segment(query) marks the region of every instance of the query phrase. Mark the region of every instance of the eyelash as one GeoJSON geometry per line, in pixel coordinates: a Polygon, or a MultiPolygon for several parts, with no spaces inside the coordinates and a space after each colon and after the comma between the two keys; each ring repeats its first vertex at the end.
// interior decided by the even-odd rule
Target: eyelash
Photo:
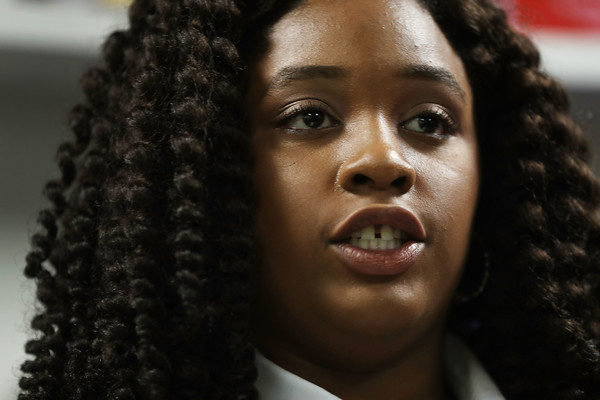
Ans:
{"type": "MultiPolygon", "coordinates": [[[[310,111],[323,113],[333,121],[335,127],[341,123],[337,119],[332,116],[323,106],[318,103],[308,103],[300,104],[296,104],[292,106],[287,110],[286,110],[279,123],[280,126],[284,126],[292,120],[302,114],[310,112],[310,111]]],[[[329,129],[327,128],[310,128],[306,129],[290,128],[284,128],[287,130],[296,132],[299,131],[308,131],[324,129],[329,129]]]]}
{"type": "MultiPolygon", "coordinates": [[[[454,135],[460,129],[458,123],[450,115],[446,110],[438,107],[432,107],[432,108],[421,112],[400,123],[399,127],[406,129],[405,126],[410,122],[418,118],[427,117],[433,117],[438,119],[443,128],[444,133],[423,133],[432,137],[443,138],[454,135]]],[[[312,103],[307,103],[303,104],[298,104],[291,107],[284,114],[278,125],[284,126],[292,120],[300,115],[311,111],[323,113],[333,121],[335,127],[341,123],[336,119],[320,105],[312,103]]],[[[311,131],[331,128],[309,128],[305,129],[293,128],[284,128],[287,130],[296,132],[299,131],[311,131]]]]}
{"type": "Polygon", "coordinates": [[[445,110],[441,108],[437,107],[433,107],[423,111],[401,123],[399,125],[401,128],[406,129],[405,126],[410,122],[418,118],[427,117],[434,117],[438,119],[442,127],[444,133],[424,133],[427,135],[440,138],[443,138],[454,135],[461,129],[458,124],[452,116],[445,110]]]}

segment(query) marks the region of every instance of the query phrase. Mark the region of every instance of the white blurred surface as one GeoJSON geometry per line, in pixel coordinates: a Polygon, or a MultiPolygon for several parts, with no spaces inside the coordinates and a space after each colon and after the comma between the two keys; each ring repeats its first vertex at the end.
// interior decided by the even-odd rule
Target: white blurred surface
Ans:
{"type": "Polygon", "coordinates": [[[547,70],[551,74],[564,83],[571,87],[586,88],[592,87],[600,88],[600,34],[569,34],[553,32],[546,32],[533,35],[534,42],[537,44],[540,50],[542,59],[542,64],[547,70]]]}
{"type": "Polygon", "coordinates": [[[107,8],[91,0],[0,0],[0,47],[23,49],[37,51],[54,51],[93,55],[98,52],[105,36],[116,29],[127,27],[127,15],[124,7],[107,8]]]}

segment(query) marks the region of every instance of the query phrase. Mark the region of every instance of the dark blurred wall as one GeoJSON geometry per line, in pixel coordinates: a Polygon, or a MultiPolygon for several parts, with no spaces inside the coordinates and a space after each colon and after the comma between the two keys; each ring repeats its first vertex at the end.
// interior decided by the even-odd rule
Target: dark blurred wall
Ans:
{"type": "Polygon", "coordinates": [[[576,88],[568,89],[572,104],[572,116],[580,125],[591,142],[593,147],[594,157],[592,161],[592,166],[596,174],[600,176],[600,87],[597,88],[577,89],[576,88]]]}
{"type": "Polygon", "coordinates": [[[70,107],[82,97],[78,87],[78,79],[82,72],[94,60],[71,56],[31,54],[13,51],[0,50],[0,308],[2,314],[0,324],[0,400],[16,399],[16,390],[20,362],[25,358],[23,347],[26,337],[30,336],[26,328],[34,314],[33,283],[25,280],[22,274],[29,237],[36,227],[37,210],[46,205],[41,192],[46,181],[57,176],[58,171],[54,159],[54,154],[59,143],[72,135],[67,127],[67,113],[70,107]]]}

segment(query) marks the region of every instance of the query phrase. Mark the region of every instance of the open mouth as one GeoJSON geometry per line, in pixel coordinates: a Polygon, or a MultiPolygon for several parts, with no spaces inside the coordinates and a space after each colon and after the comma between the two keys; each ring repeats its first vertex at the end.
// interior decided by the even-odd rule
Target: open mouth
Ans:
{"type": "Polygon", "coordinates": [[[355,247],[367,250],[391,250],[400,248],[405,243],[409,240],[406,233],[390,225],[370,225],[353,232],[351,236],[342,241],[355,247]]]}
{"type": "Polygon", "coordinates": [[[341,262],[352,270],[361,274],[376,275],[390,275],[403,273],[413,265],[425,248],[426,233],[418,218],[408,210],[396,205],[373,205],[353,213],[336,226],[330,238],[331,249],[341,262]]]}

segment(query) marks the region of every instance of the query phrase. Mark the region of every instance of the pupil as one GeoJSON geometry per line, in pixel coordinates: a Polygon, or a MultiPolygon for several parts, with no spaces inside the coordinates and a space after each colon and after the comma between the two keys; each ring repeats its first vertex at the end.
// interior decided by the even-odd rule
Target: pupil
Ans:
{"type": "Polygon", "coordinates": [[[418,118],[419,127],[423,130],[427,132],[434,132],[438,126],[438,120],[430,116],[424,116],[418,118]]]}
{"type": "Polygon", "coordinates": [[[307,111],[306,113],[305,111],[303,118],[303,122],[308,126],[312,128],[313,128],[317,127],[323,123],[324,119],[324,115],[322,112],[316,111],[307,111]]]}

